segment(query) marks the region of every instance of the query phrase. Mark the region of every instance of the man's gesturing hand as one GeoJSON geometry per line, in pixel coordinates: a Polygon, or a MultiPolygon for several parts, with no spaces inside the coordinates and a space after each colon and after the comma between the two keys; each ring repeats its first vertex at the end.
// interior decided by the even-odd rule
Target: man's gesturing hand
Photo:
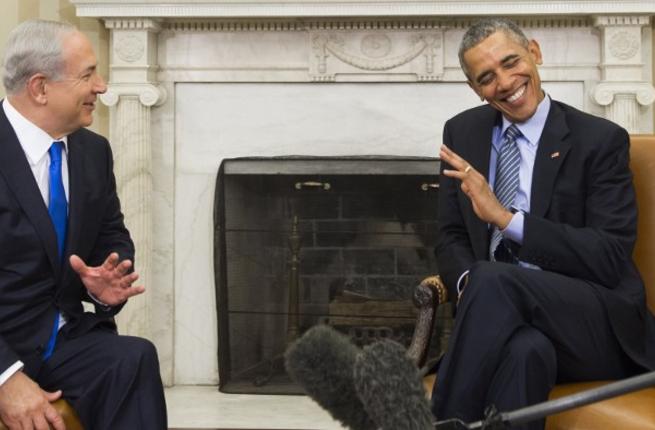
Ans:
{"type": "Polygon", "coordinates": [[[51,428],[58,430],[65,430],[65,425],[62,418],[50,403],[60,398],[63,393],[59,390],[53,393],[42,390],[39,386],[21,371],[18,371],[0,386],[0,416],[5,425],[11,430],[17,429],[26,430],[47,430],[51,428]]]}
{"type": "Polygon", "coordinates": [[[461,189],[471,200],[473,209],[478,217],[485,222],[495,225],[501,230],[506,228],[512,217],[512,213],[500,204],[483,175],[477,171],[467,162],[445,145],[441,145],[440,158],[454,168],[452,169],[444,169],[443,174],[449,177],[461,180],[461,189]]]}
{"type": "Polygon", "coordinates": [[[118,254],[114,252],[109,255],[102,265],[95,267],[87,266],[81,258],[76,255],[71,255],[70,260],[71,267],[77,272],[84,285],[91,294],[98,300],[107,305],[114,306],[123,303],[130,297],[143,293],[146,289],[142,286],[135,286],[131,285],[138,279],[138,274],[134,272],[127,273],[132,266],[132,262],[128,260],[119,261],[118,254]]]}

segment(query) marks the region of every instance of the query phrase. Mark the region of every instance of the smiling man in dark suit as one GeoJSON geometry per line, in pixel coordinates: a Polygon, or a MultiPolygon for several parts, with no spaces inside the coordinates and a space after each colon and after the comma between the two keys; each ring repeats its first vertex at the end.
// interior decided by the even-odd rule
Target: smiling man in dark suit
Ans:
{"type": "MultiPolygon", "coordinates": [[[[449,346],[440,366],[433,398],[433,411],[439,419],[458,417],[466,421],[481,419],[488,404],[506,411],[546,400],[551,387],[558,382],[623,378],[655,367],[655,320],[646,307],[644,287],[631,257],[636,237],[637,210],[629,165],[629,140],[626,131],[617,125],[553,100],[543,91],[537,67],[543,60],[538,42],[527,39],[515,23],[504,19],[492,19],[479,22],[467,31],[460,46],[460,62],[470,87],[488,104],[463,112],[446,122],[441,157],[443,161],[439,207],[440,240],[437,250],[440,272],[452,297],[457,298],[456,320],[449,346]]],[[[543,421],[530,424],[524,428],[543,428],[543,421]]]]}
{"type": "Polygon", "coordinates": [[[73,405],[86,429],[166,429],[166,410],[156,350],[146,339],[117,335],[113,318],[129,298],[144,291],[142,286],[133,285],[139,276],[132,269],[134,247],[124,223],[116,190],[111,149],[105,138],[83,128],[91,124],[97,96],[107,90],[105,82],[97,73],[96,58],[89,40],[72,25],[35,20],[20,24],[10,35],[5,52],[3,80],[7,95],[0,108],[0,417],[12,429],[64,429],[63,421],[49,403],[62,396],[73,405]],[[95,304],[95,312],[84,312],[82,300],[95,304]]]}

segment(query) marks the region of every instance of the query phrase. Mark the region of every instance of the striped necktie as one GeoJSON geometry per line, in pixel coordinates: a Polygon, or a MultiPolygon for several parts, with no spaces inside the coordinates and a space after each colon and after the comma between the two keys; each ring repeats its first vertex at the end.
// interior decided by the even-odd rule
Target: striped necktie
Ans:
{"type": "MultiPolygon", "coordinates": [[[[509,209],[514,201],[518,189],[519,181],[519,170],[521,157],[516,140],[521,134],[520,130],[513,124],[506,130],[497,162],[494,191],[497,199],[504,207],[509,209]]],[[[496,261],[495,252],[502,240],[502,235],[499,229],[494,226],[492,233],[489,250],[490,258],[491,261],[496,261]]]]}
{"type": "MultiPolygon", "coordinates": [[[[57,238],[57,243],[58,255],[60,264],[63,263],[67,228],[67,202],[63,183],[62,172],[62,155],[64,143],[60,141],[55,141],[48,150],[50,156],[49,179],[49,196],[48,211],[52,221],[57,238]]],[[[44,353],[44,360],[48,359],[54,350],[57,335],[59,327],[59,318],[60,314],[58,310],[55,315],[54,323],[49,340],[44,353]]]]}

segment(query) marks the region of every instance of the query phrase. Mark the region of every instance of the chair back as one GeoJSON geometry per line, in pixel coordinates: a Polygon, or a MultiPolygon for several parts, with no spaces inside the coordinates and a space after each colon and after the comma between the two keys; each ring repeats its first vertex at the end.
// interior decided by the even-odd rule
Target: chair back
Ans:
{"type": "Polygon", "coordinates": [[[636,194],[638,210],[638,234],[633,257],[644,281],[648,307],[655,314],[655,135],[631,135],[630,140],[630,162],[636,194]]]}

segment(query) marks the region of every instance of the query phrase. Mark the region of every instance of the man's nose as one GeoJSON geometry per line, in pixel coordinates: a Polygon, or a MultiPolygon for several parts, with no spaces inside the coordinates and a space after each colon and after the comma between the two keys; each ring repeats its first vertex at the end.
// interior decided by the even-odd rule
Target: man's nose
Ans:
{"type": "Polygon", "coordinates": [[[513,75],[510,73],[502,71],[497,74],[497,82],[499,90],[503,91],[511,89],[513,85],[513,75]]]}
{"type": "Polygon", "coordinates": [[[101,94],[106,92],[107,91],[107,87],[105,79],[100,75],[98,73],[96,81],[94,84],[94,92],[98,94],[101,94]]]}

